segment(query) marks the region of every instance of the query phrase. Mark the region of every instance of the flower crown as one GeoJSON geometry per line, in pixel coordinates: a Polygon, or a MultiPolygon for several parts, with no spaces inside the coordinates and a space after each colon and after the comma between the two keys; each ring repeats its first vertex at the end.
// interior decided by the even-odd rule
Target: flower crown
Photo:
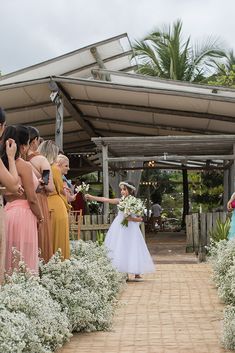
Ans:
{"type": "Polygon", "coordinates": [[[129,188],[135,191],[136,189],[136,187],[126,182],[120,182],[119,185],[120,188],[121,186],[122,185],[127,186],[129,188]]]}

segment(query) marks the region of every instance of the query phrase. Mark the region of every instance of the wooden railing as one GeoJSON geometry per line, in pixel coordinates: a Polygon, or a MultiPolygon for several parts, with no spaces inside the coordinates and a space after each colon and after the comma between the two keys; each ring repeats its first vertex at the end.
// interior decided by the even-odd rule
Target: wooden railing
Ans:
{"type": "MultiPolygon", "coordinates": [[[[107,233],[108,230],[116,215],[114,214],[110,214],[106,223],[103,215],[88,215],[82,216],[80,212],[70,211],[69,217],[70,235],[70,239],[73,240],[81,239],[86,241],[90,240],[95,241],[97,240],[97,232],[100,231],[103,233],[107,233]]],[[[145,229],[143,221],[140,226],[143,235],[145,238],[145,229]]]]}
{"type": "Polygon", "coordinates": [[[216,223],[217,219],[221,220],[224,223],[227,217],[227,212],[215,212],[211,213],[195,213],[186,216],[186,234],[187,238],[186,243],[186,252],[195,252],[198,256],[200,261],[205,261],[206,255],[206,250],[205,246],[209,246],[210,242],[210,231],[216,227],[216,223]]]}

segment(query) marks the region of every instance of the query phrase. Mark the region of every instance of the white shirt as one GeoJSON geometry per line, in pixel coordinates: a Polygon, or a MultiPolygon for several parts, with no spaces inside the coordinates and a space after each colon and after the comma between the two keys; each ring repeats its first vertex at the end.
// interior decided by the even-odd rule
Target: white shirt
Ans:
{"type": "Polygon", "coordinates": [[[154,217],[159,217],[161,214],[162,209],[160,205],[156,203],[157,204],[153,204],[151,210],[152,208],[152,213],[154,217]]]}

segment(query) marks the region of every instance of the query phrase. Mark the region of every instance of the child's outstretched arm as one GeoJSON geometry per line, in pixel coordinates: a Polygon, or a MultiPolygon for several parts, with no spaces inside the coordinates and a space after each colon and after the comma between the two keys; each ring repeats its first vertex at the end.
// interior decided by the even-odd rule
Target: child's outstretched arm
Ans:
{"type": "Polygon", "coordinates": [[[130,216],[128,217],[127,218],[128,221],[137,222],[142,222],[143,221],[143,217],[139,216],[133,217],[130,216]]]}
{"type": "Polygon", "coordinates": [[[113,204],[118,204],[120,200],[121,199],[116,198],[112,199],[103,197],[94,196],[89,194],[85,194],[85,198],[90,201],[94,201],[113,204]]]}

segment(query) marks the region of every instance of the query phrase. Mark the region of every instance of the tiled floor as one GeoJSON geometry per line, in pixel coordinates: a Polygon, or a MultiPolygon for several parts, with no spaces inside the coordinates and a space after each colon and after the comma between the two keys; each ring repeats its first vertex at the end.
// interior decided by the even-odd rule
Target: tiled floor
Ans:
{"type": "Polygon", "coordinates": [[[143,282],[129,282],[120,297],[119,307],[114,318],[113,329],[109,332],[99,332],[75,334],[69,343],[67,343],[58,353],[182,353],[223,353],[227,351],[220,347],[220,339],[221,321],[223,306],[218,299],[216,290],[211,279],[211,270],[209,265],[204,263],[198,264],[193,254],[184,254],[184,236],[180,234],[154,234],[147,239],[151,253],[156,263],[156,272],[150,275],[146,275],[143,282]]]}

